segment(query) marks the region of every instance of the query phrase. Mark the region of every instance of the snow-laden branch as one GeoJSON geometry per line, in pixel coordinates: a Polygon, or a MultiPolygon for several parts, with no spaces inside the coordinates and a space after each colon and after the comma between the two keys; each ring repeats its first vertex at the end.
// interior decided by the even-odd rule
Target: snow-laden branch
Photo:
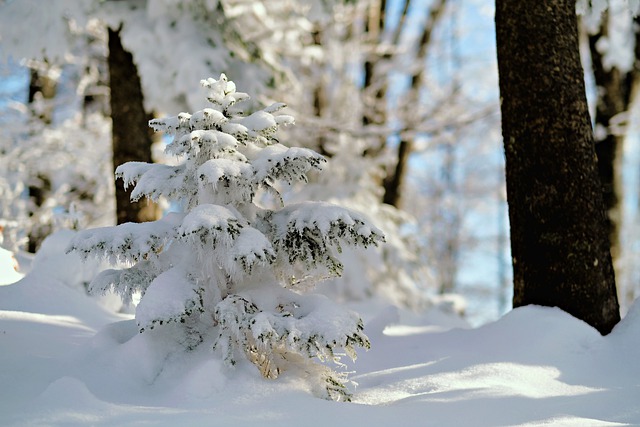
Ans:
{"type": "Polygon", "coordinates": [[[73,239],[67,249],[67,253],[75,251],[85,258],[91,256],[107,258],[112,264],[123,263],[136,263],[157,256],[164,248],[167,243],[172,239],[175,232],[176,226],[182,215],[172,214],[160,220],[144,223],[127,223],[112,227],[105,227],[80,231],[73,239]]]}
{"type": "Polygon", "coordinates": [[[291,205],[273,214],[271,221],[273,226],[274,244],[281,257],[292,266],[302,266],[306,270],[313,270],[320,266],[326,268],[330,274],[338,276],[342,273],[343,266],[336,257],[342,250],[341,244],[356,245],[367,247],[384,241],[384,235],[381,231],[369,224],[363,216],[350,210],[325,202],[305,202],[291,205]]]}

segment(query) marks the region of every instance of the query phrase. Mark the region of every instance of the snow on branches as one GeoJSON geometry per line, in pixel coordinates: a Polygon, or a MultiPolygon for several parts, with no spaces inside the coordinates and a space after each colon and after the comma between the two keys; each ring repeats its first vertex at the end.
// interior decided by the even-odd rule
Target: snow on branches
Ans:
{"type": "Polygon", "coordinates": [[[164,197],[183,209],[152,223],[128,224],[80,232],[68,248],[85,256],[100,256],[126,264],[128,268],[107,270],[99,275],[90,286],[93,292],[115,291],[128,301],[138,292],[142,297],[135,313],[140,333],[169,324],[180,325],[185,336],[177,340],[190,350],[208,341],[230,366],[244,359],[252,362],[266,378],[274,378],[287,369],[312,378],[312,384],[326,399],[348,399],[347,377],[321,363],[329,360],[342,368],[339,355],[342,351],[355,360],[357,347],[369,347],[361,319],[323,296],[311,293],[313,286],[325,278],[340,275],[343,268],[337,257],[345,245],[366,247],[384,241],[382,233],[357,212],[323,202],[305,202],[285,207],[279,189],[283,184],[306,183],[309,170],[321,168],[326,159],[310,149],[286,147],[278,142],[277,135],[280,126],[294,123],[292,117],[276,113],[286,106],[279,103],[249,114],[242,108],[249,95],[236,91],[235,84],[222,75],[217,79],[202,80],[211,107],[194,113],[150,121],[150,126],[173,137],[165,151],[181,160],[178,166],[130,162],[118,167],[116,173],[128,185],[135,185],[131,199],[164,197]],[[258,194],[274,194],[281,204],[275,210],[260,206],[258,194]]]}

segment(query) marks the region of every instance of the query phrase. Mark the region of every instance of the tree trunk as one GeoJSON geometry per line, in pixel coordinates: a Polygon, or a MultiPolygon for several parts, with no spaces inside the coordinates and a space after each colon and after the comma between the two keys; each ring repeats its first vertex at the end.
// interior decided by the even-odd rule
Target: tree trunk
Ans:
{"type": "MultiPolygon", "coordinates": [[[[315,86],[313,90],[313,113],[320,121],[324,116],[328,106],[326,90],[323,80],[323,71],[318,72],[319,76],[314,75],[312,70],[312,77],[315,82],[315,86]]],[[[325,157],[330,157],[334,154],[327,149],[327,139],[324,132],[320,132],[317,139],[317,151],[325,157]]],[[[312,32],[313,44],[319,48],[322,47],[323,30],[319,24],[317,24],[312,32]]],[[[316,67],[316,70],[322,70],[322,67],[316,67]]]]}
{"type": "Polygon", "coordinates": [[[635,68],[625,73],[615,66],[605,67],[603,55],[598,48],[599,40],[609,37],[609,17],[607,12],[602,18],[602,23],[597,34],[589,34],[589,45],[594,78],[598,94],[595,119],[596,128],[602,130],[596,133],[596,152],[598,159],[598,167],[600,179],[603,187],[603,198],[607,212],[607,222],[611,245],[611,251],[614,264],[620,253],[619,232],[621,219],[620,214],[620,202],[619,165],[624,137],[622,133],[615,131],[615,117],[629,110],[631,101],[632,89],[638,73],[635,68]]]}
{"type": "Polygon", "coordinates": [[[410,141],[404,139],[399,142],[396,163],[394,170],[388,172],[386,177],[383,182],[384,191],[383,198],[383,203],[396,207],[400,207],[401,192],[404,182],[408,166],[409,157],[412,150],[412,145],[410,141]]]}
{"type": "MultiPolygon", "coordinates": [[[[45,238],[52,232],[53,226],[51,219],[45,219],[38,213],[51,194],[51,180],[46,174],[38,173],[29,177],[28,188],[29,197],[32,203],[29,214],[34,220],[28,234],[27,251],[31,253],[37,252],[45,238]]],[[[30,80],[28,90],[28,103],[31,107],[34,117],[46,125],[51,125],[53,119],[54,105],[53,105],[57,90],[57,81],[49,76],[51,65],[45,62],[39,65],[43,68],[37,69],[38,65],[34,65],[30,70],[30,80]]]]}
{"type": "MultiPolygon", "coordinates": [[[[379,126],[385,124],[387,119],[385,98],[386,96],[386,81],[381,81],[382,76],[379,76],[379,66],[382,58],[375,48],[382,42],[382,35],[384,34],[386,21],[386,0],[375,0],[369,6],[368,15],[365,22],[365,36],[369,44],[370,49],[363,65],[363,85],[362,92],[364,99],[364,109],[362,119],[362,124],[365,128],[370,125],[379,126]]],[[[373,157],[381,153],[386,144],[386,137],[376,137],[365,150],[364,155],[373,157]]]]}
{"type": "Polygon", "coordinates": [[[577,19],[575,13],[575,0],[496,0],[496,29],[503,135],[506,160],[506,176],[514,275],[514,307],[530,304],[557,306],[593,326],[603,334],[607,334],[620,319],[603,202],[590,119],[586,101],[583,73],[579,55],[577,19]]]}
{"type": "MultiPolygon", "coordinates": [[[[57,80],[50,77],[47,72],[39,72],[36,68],[31,68],[30,73],[30,77],[28,97],[28,103],[32,106],[35,102],[38,94],[40,94],[45,104],[41,106],[42,110],[38,111],[38,118],[45,124],[49,125],[52,123],[53,115],[53,100],[55,97],[57,90],[57,80]]],[[[42,66],[47,69],[51,67],[46,61],[42,66]]]]}
{"type": "MultiPolygon", "coordinates": [[[[607,215],[607,222],[611,248],[611,253],[618,278],[624,277],[624,271],[618,261],[622,253],[620,235],[622,224],[622,209],[621,204],[622,198],[621,169],[623,145],[626,134],[626,118],[619,119],[621,114],[629,111],[633,102],[633,91],[640,78],[640,70],[637,64],[640,59],[640,23],[638,17],[627,19],[633,19],[635,28],[635,40],[634,55],[637,63],[629,70],[622,70],[615,65],[607,66],[599,46],[602,39],[608,40],[610,33],[610,24],[617,22],[606,11],[601,18],[601,24],[597,33],[588,35],[589,46],[594,79],[597,90],[597,99],[595,121],[596,131],[595,140],[599,174],[603,189],[603,198],[607,215]]],[[[626,289],[631,292],[631,296],[621,292],[620,297],[629,298],[631,303],[634,299],[633,286],[626,289]]]]}
{"type": "MultiPolygon", "coordinates": [[[[413,149],[413,141],[403,137],[398,146],[397,161],[394,169],[389,171],[383,183],[384,191],[383,202],[398,208],[400,205],[402,188],[408,168],[408,161],[413,149]]],[[[437,0],[431,6],[428,12],[426,21],[424,25],[415,59],[415,64],[423,64],[426,59],[431,43],[432,35],[437,24],[445,11],[447,0],[437,0]]],[[[419,103],[419,94],[422,87],[424,76],[424,67],[419,65],[411,76],[411,84],[405,97],[409,100],[410,105],[419,103]]],[[[410,123],[408,128],[416,124],[410,123]]]]}
{"type": "MultiPolygon", "coordinates": [[[[142,91],[139,76],[131,54],[123,48],[118,31],[108,28],[108,41],[109,53],[108,60],[110,83],[110,101],[112,121],[113,161],[115,167],[130,161],[152,162],[151,153],[152,141],[147,123],[148,117],[144,109],[142,91]]],[[[146,200],[135,202],[130,201],[131,188],[126,190],[116,182],[116,205],[117,223],[150,221],[158,218],[158,209],[156,205],[146,200]]]]}

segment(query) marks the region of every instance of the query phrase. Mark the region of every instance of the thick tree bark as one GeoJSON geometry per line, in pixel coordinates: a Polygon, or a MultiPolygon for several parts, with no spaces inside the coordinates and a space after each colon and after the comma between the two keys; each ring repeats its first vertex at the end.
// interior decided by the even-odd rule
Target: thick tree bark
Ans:
{"type": "Polygon", "coordinates": [[[590,324],[604,334],[609,333],[620,318],[596,157],[579,53],[577,20],[574,0],[496,0],[496,30],[504,146],[506,159],[506,175],[514,275],[514,307],[530,304],[557,306],[590,324]]]}
{"type": "MultiPolygon", "coordinates": [[[[108,43],[109,51],[108,61],[110,82],[110,101],[112,121],[113,160],[114,168],[124,163],[131,161],[152,162],[151,153],[152,141],[147,124],[149,120],[143,106],[143,96],[139,76],[131,54],[123,48],[118,31],[108,28],[109,39],[108,43]]],[[[135,202],[130,202],[130,193],[132,189],[125,190],[121,184],[116,181],[116,205],[117,223],[150,221],[158,218],[157,206],[146,200],[135,202]]]]}

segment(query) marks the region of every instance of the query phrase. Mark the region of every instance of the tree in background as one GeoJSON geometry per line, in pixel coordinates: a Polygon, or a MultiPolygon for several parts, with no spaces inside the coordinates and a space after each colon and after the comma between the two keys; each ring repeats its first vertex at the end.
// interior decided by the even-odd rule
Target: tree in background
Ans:
{"type": "Polygon", "coordinates": [[[629,135],[632,110],[640,77],[640,19],[632,14],[626,2],[612,0],[608,2],[594,2],[591,8],[579,4],[578,8],[582,16],[582,22],[588,44],[589,58],[588,65],[592,73],[595,90],[595,112],[594,117],[596,152],[598,159],[598,170],[602,185],[611,245],[611,252],[615,270],[621,306],[628,306],[635,300],[637,285],[632,277],[635,261],[632,239],[637,239],[635,233],[624,232],[624,209],[623,160],[624,144],[629,135]]]}
{"type": "MultiPolygon", "coordinates": [[[[448,8],[442,1],[430,2],[428,6],[414,2],[360,1],[302,10],[283,6],[273,16],[265,17],[248,4],[236,13],[252,23],[246,27],[257,27],[261,21],[274,37],[259,39],[260,48],[289,65],[291,78],[283,83],[292,89],[285,91],[286,101],[298,118],[298,129],[291,132],[295,140],[333,158],[329,168],[336,170],[319,178],[327,188],[337,189],[343,203],[362,203],[364,191],[371,191],[363,207],[375,206],[377,222],[389,235],[399,236],[397,248],[390,243],[378,250],[409,254],[404,264],[411,280],[428,293],[440,287],[440,277],[448,284],[441,288],[447,291],[458,290],[458,272],[475,240],[467,236],[466,216],[473,216],[479,209],[480,203],[462,205],[461,201],[471,195],[465,190],[486,176],[496,177],[504,175],[493,170],[472,176],[468,171],[472,162],[485,157],[488,150],[475,147],[478,131],[467,130],[492,114],[497,118],[498,105],[492,97],[490,102],[482,101],[459,83],[468,81],[461,75],[443,83],[443,69],[451,62],[466,63],[448,51],[451,40],[456,37],[455,20],[461,4],[448,8]],[[404,185],[407,175],[429,176],[429,183],[440,187],[439,200],[432,199],[433,192],[415,179],[404,185]],[[418,224],[425,224],[435,209],[440,211],[441,224],[433,227],[426,226],[417,233],[418,224]],[[446,273],[440,267],[442,256],[426,257],[426,253],[445,252],[451,261],[446,273]],[[286,17],[289,25],[283,25],[274,17],[286,17]],[[407,194],[408,203],[401,205],[400,194],[407,194]],[[478,151],[467,157],[469,146],[478,151]],[[438,163],[446,150],[448,159],[438,163]],[[305,33],[305,28],[313,29],[311,34],[305,33]]],[[[500,193],[493,188],[475,186],[477,200],[500,193]]],[[[482,143],[499,153],[499,139],[482,138],[482,143]]],[[[483,162],[485,168],[489,163],[501,169],[500,161],[483,162]]]]}
{"type": "Polygon", "coordinates": [[[25,62],[29,75],[25,105],[15,102],[10,108],[21,112],[3,125],[0,137],[0,161],[2,165],[4,194],[0,201],[0,215],[5,223],[3,244],[13,250],[24,249],[34,253],[49,234],[62,228],[104,225],[111,222],[113,186],[109,184],[110,155],[107,150],[110,127],[104,115],[109,112],[102,108],[80,111],[78,99],[92,96],[97,106],[106,86],[89,78],[86,70],[94,68],[95,55],[89,55],[91,45],[100,44],[89,40],[105,40],[93,21],[78,27],[73,21],[64,21],[62,29],[68,48],[64,61],[30,60],[25,62]]]}
{"type": "MultiPolygon", "coordinates": [[[[216,65],[266,101],[272,93],[282,96],[299,119],[299,125],[288,135],[283,135],[283,144],[292,141],[334,157],[326,173],[312,179],[313,185],[293,189],[286,196],[292,200],[320,199],[367,211],[389,238],[389,244],[362,252],[345,249],[345,273],[340,277],[331,278],[321,291],[341,301],[360,301],[374,299],[419,309],[432,304],[433,300],[428,296],[429,278],[417,255],[417,245],[409,233],[399,230],[409,217],[396,210],[382,207],[380,201],[380,159],[362,159],[363,144],[341,131],[354,123],[359,130],[359,89],[353,82],[342,56],[348,57],[348,50],[341,47],[341,27],[350,15],[338,19],[338,25],[331,27],[332,17],[350,9],[350,5],[331,4],[272,1],[267,10],[258,2],[219,2],[215,10],[208,10],[205,3],[194,1],[181,3],[178,9],[158,4],[156,10],[139,10],[131,16],[124,14],[123,43],[128,41],[139,63],[143,83],[153,75],[166,84],[154,85],[145,92],[161,111],[174,104],[181,108],[200,105],[191,93],[183,93],[184,78],[170,84],[168,69],[178,76],[216,65]],[[186,45],[185,52],[202,51],[201,55],[188,56],[190,67],[182,67],[184,60],[172,52],[150,50],[139,41],[152,36],[173,39],[166,46],[186,45]],[[265,76],[265,69],[272,70],[277,88],[255,87],[265,76]],[[167,66],[162,73],[153,65],[159,56],[167,66]],[[237,40],[243,40],[243,46],[232,55],[226,51],[237,44],[237,40]],[[253,62],[240,69],[238,58],[253,58],[253,62]],[[161,12],[159,22],[147,22],[161,12]],[[211,31],[213,25],[221,31],[221,36],[211,31]]],[[[354,34],[348,42],[351,47],[358,45],[354,34]]]]}
{"type": "MultiPolygon", "coordinates": [[[[38,2],[27,0],[0,5],[3,11],[0,35],[7,48],[16,55],[25,55],[34,64],[50,64],[49,68],[68,66],[67,59],[70,55],[78,59],[77,38],[72,29],[92,27],[93,34],[86,33],[84,56],[88,60],[74,63],[80,70],[73,72],[78,96],[82,97],[81,107],[74,99],[47,101],[46,106],[40,93],[55,94],[53,79],[45,79],[46,73],[39,70],[33,71],[29,92],[39,115],[51,123],[54,112],[52,105],[65,107],[76,106],[86,113],[96,108],[88,106],[104,94],[90,90],[103,83],[110,87],[110,108],[101,108],[102,102],[98,102],[97,110],[112,117],[112,148],[115,165],[133,160],[152,161],[151,138],[145,123],[151,110],[162,111],[177,105],[182,109],[191,108],[182,87],[175,87],[175,82],[194,79],[210,73],[214,64],[218,69],[239,70],[251,60],[246,46],[241,48],[235,45],[242,44],[234,30],[224,23],[225,15],[221,4],[216,5],[198,0],[176,2],[170,1],[156,1],[153,6],[138,2],[57,2],[55,6],[44,10],[38,2]],[[170,33],[177,40],[186,38],[189,48],[175,50],[157,49],[151,50],[149,40],[156,40],[170,33]],[[33,37],[22,37],[27,28],[47,29],[48,39],[33,43],[33,37]],[[183,67],[182,57],[175,59],[176,51],[194,54],[203,49],[208,51],[200,55],[202,61],[189,60],[190,67],[183,67]],[[151,101],[145,105],[142,85],[151,101]],[[101,27],[104,37],[97,36],[96,27],[101,27]],[[138,76],[138,66],[142,66],[145,71],[138,76]],[[119,29],[107,33],[107,26],[119,29]],[[157,91],[156,86],[173,89],[157,91]],[[108,68],[109,80],[103,77],[108,68]],[[188,78],[180,78],[185,71],[188,78]],[[101,61],[109,67],[95,63],[101,61]],[[128,42],[123,47],[122,38],[128,42]]],[[[128,194],[116,184],[117,222],[153,220],[159,213],[157,207],[146,202],[130,204],[128,194]]],[[[39,211],[47,199],[50,206],[59,209],[58,203],[54,200],[49,177],[37,174],[38,168],[31,167],[34,176],[27,181],[35,211],[39,211]]],[[[50,218],[50,214],[44,215],[29,213],[34,217],[29,246],[32,251],[36,250],[43,239],[55,229],[50,220],[44,224],[39,218],[50,218]]],[[[255,85],[264,85],[266,73],[259,74],[254,67],[247,65],[247,73],[240,73],[255,85]]]]}
{"type": "MultiPolygon", "coordinates": [[[[89,16],[100,20],[104,27],[118,28],[122,47],[131,54],[139,74],[146,111],[192,111],[202,108],[201,99],[190,92],[187,83],[220,69],[267,104],[271,92],[281,96],[298,119],[298,128],[283,137],[283,144],[289,139],[333,158],[327,174],[311,177],[312,185],[293,190],[287,197],[304,199],[313,193],[313,197],[367,210],[389,237],[387,246],[353,253],[343,278],[334,280],[332,289],[345,300],[383,297],[383,301],[420,308],[439,300],[438,291],[458,291],[458,272],[479,239],[465,234],[474,230],[466,224],[466,218],[482,214],[480,203],[460,203],[478,177],[503,175],[496,172],[469,175],[468,160],[478,161],[478,151],[466,158],[469,142],[465,135],[479,135],[477,131],[457,132],[498,110],[496,102],[477,101],[463,85],[441,80],[448,68],[449,41],[457,37],[456,14],[466,6],[459,0],[431,3],[370,1],[344,2],[272,0],[266,8],[262,3],[233,0],[211,2],[200,0],[160,0],[152,2],[126,1],[85,2],[64,12],[81,22],[89,16]],[[440,189],[436,193],[423,189],[427,182],[394,185],[396,196],[409,192],[407,205],[383,203],[386,183],[407,181],[404,176],[417,174],[416,164],[406,160],[421,157],[426,169],[435,171],[428,180],[440,189]],[[436,197],[421,204],[428,212],[415,209],[414,201],[427,195],[436,197]],[[448,160],[431,168],[431,159],[439,159],[444,151],[448,160]],[[447,251],[447,268],[440,268],[440,254],[447,251]],[[411,149],[398,154],[400,140],[411,149]],[[347,279],[362,278],[359,271],[367,271],[366,282],[347,279]],[[368,79],[362,80],[368,62],[371,67],[368,79]],[[426,218],[439,218],[439,225],[432,226],[426,218]],[[409,165],[397,173],[397,164],[409,165]]],[[[500,192],[493,189],[479,191],[474,200],[484,200],[500,192]]],[[[498,153],[499,145],[497,138],[482,138],[482,142],[498,153]]],[[[62,0],[48,13],[52,18],[70,4],[62,0]]],[[[33,2],[26,0],[11,3],[14,14],[33,2]]],[[[47,51],[61,47],[48,41],[47,51]]],[[[474,80],[459,76],[457,83],[474,80]]]]}
{"type": "Polygon", "coordinates": [[[30,249],[34,253],[50,233],[65,228],[76,229],[80,227],[104,225],[113,222],[113,180],[109,178],[111,170],[111,151],[109,147],[109,123],[101,114],[93,114],[86,117],[73,117],[54,127],[41,128],[37,135],[2,135],[0,142],[0,167],[3,171],[0,185],[3,189],[0,201],[0,217],[5,221],[3,245],[11,250],[30,249]],[[42,202],[38,206],[29,198],[25,198],[25,183],[35,173],[46,178],[49,185],[48,192],[42,192],[42,202]],[[85,153],[79,158],[78,153],[85,153]]]}
{"type": "MultiPolygon", "coordinates": [[[[109,50],[108,63],[110,82],[110,100],[112,129],[113,165],[119,165],[131,161],[152,162],[152,139],[145,124],[148,115],[145,111],[142,91],[137,69],[131,54],[123,48],[119,35],[120,31],[108,28],[108,46],[109,50]]],[[[157,205],[148,201],[134,202],[130,200],[130,191],[116,184],[115,196],[116,202],[116,215],[117,223],[153,221],[158,218],[160,213],[157,205]]]]}
{"type": "MultiPolygon", "coordinates": [[[[245,1],[169,0],[139,1],[131,0],[89,2],[78,18],[97,17],[107,26],[113,29],[120,29],[119,36],[122,45],[132,56],[139,74],[146,112],[154,111],[158,114],[168,111],[187,111],[200,109],[203,105],[202,99],[191,91],[189,83],[215,71],[224,70],[251,93],[264,93],[266,87],[275,83],[282,67],[261,49],[254,37],[255,32],[267,39],[263,25],[248,27],[242,15],[234,11],[233,5],[245,1]]],[[[268,16],[271,11],[271,6],[263,12],[268,16]]],[[[264,8],[261,4],[255,6],[264,8]]]]}
{"type": "Polygon", "coordinates": [[[140,333],[151,334],[158,339],[165,334],[171,342],[192,350],[203,343],[212,344],[231,366],[247,358],[267,378],[276,378],[282,371],[295,369],[298,375],[308,377],[320,395],[339,401],[350,397],[345,385],[346,376],[311,361],[315,358],[340,365],[336,350],[343,349],[355,360],[355,346],[370,347],[360,317],[331,303],[326,297],[309,293],[323,278],[339,275],[343,267],[336,257],[345,245],[373,246],[383,240],[382,233],[355,212],[322,202],[305,202],[284,207],[278,187],[304,180],[309,169],[319,168],[325,158],[310,149],[288,148],[277,142],[278,127],[294,122],[292,116],[272,114],[285,106],[279,103],[250,114],[242,106],[249,96],[238,91],[223,73],[218,80],[203,80],[211,107],[195,113],[151,121],[149,125],[174,137],[165,150],[183,160],[178,166],[131,162],[119,166],[117,173],[128,183],[135,183],[132,199],[165,197],[179,204],[183,212],[171,214],[158,221],[83,231],[73,240],[69,249],[84,255],[103,256],[115,261],[128,261],[133,267],[102,272],[90,285],[95,292],[113,289],[129,301],[135,291],[143,294],[135,312],[140,333]],[[271,209],[260,205],[263,191],[275,197],[278,207],[271,209]]]}
{"type": "MultiPolygon", "coordinates": [[[[422,32],[417,47],[414,66],[411,67],[409,88],[404,95],[406,109],[411,111],[403,111],[404,126],[406,130],[414,129],[424,123],[424,117],[415,113],[416,106],[420,104],[420,97],[424,83],[427,67],[418,65],[425,62],[431,47],[432,36],[439,21],[444,14],[447,2],[446,0],[438,0],[433,2],[427,12],[425,21],[422,27],[422,32]]],[[[405,132],[398,144],[395,166],[388,169],[384,182],[384,191],[383,202],[398,207],[400,206],[400,199],[407,173],[409,158],[413,149],[415,135],[408,137],[405,132]]],[[[392,39],[398,44],[400,38],[402,27],[409,9],[410,1],[406,0],[399,23],[392,39]]],[[[385,61],[391,59],[391,55],[387,54],[385,61]]],[[[453,224],[450,224],[450,229],[455,228],[453,224]]],[[[396,46],[396,52],[401,50],[396,46]]]]}
{"type": "Polygon", "coordinates": [[[503,135],[506,159],[506,171],[514,277],[514,307],[533,304],[559,307],[593,326],[603,334],[609,333],[620,318],[600,183],[598,177],[593,135],[586,99],[583,72],[580,60],[575,2],[571,0],[545,1],[496,0],[496,24],[503,135]]]}
{"type": "MultiPolygon", "coordinates": [[[[29,60],[28,65],[30,74],[27,103],[32,116],[28,119],[31,129],[30,136],[37,135],[44,130],[44,127],[53,123],[54,101],[57,89],[57,81],[60,76],[60,67],[49,64],[46,59],[42,61],[29,60]]],[[[27,187],[29,202],[29,216],[33,217],[28,235],[27,251],[33,253],[37,251],[45,237],[53,231],[53,225],[51,216],[43,215],[44,210],[44,203],[50,199],[52,190],[51,177],[39,170],[32,170],[28,179],[27,187]]]]}

